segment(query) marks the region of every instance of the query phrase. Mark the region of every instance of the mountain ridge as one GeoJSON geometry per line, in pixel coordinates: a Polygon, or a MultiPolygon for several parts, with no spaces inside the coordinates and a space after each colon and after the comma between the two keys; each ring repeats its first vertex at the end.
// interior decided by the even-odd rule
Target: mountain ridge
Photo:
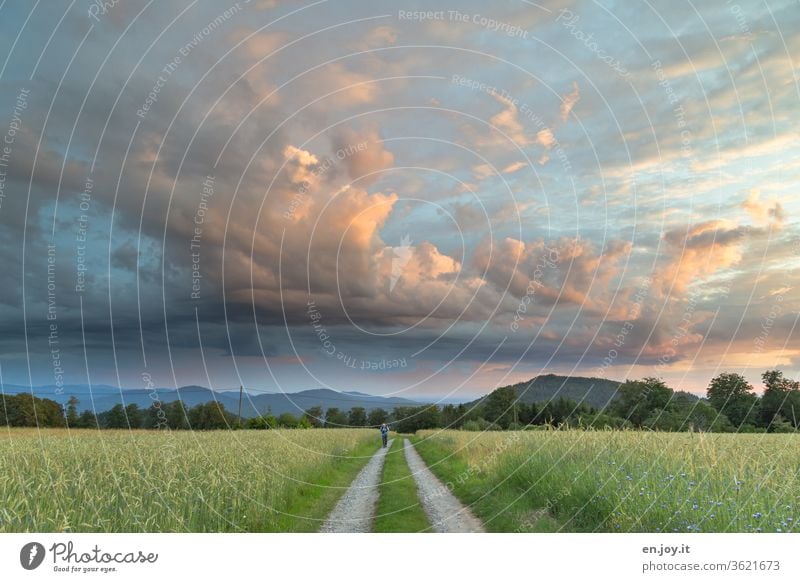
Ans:
{"type": "MultiPolygon", "coordinates": [[[[72,395],[79,400],[78,411],[94,409],[98,413],[110,409],[117,404],[136,404],[141,408],[147,408],[157,401],[166,403],[181,399],[188,408],[203,403],[215,401],[222,403],[228,411],[236,413],[238,406],[238,391],[216,391],[202,386],[190,385],[177,388],[126,389],[105,385],[66,385],[60,388],[49,385],[31,387],[8,385],[2,390],[6,394],[32,393],[37,397],[51,399],[65,406],[72,395]]],[[[326,388],[313,388],[292,393],[268,393],[244,392],[242,403],[242,418],[250,418],[268,413],[279,414],[287,412],[298,415],[308,408],[319,405],[325,410],[335,407],[345,411],[355,407],[364,407],[367,411],[379,408],[390,409],[402,406],[418,406],[422,403],[407,398],[375,396],[362,393],[342,392],[326,388]]]]}

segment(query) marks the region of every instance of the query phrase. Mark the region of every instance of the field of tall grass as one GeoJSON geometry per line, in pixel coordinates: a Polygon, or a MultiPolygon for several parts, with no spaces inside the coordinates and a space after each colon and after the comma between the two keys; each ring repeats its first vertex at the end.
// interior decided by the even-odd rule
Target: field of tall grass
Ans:
{"type": "Polygon", "coordinates": [[[669,433],[630,431],[568,431],[481,432],[421,431],[417,436],[416,448],[441,480],[482,518],[490,531],[683,532],[785,532],[800,531],[796,524],[800,516],[800,435],[751,434],[669,433]]]}
{"type": "Polygon", "coordinates": [[[185,432],[41,429],[7,429],[0,432],[0,532],[46,531],[122,532],[316,531],[345,488],[380,445],[372,429],[185,432]]]}

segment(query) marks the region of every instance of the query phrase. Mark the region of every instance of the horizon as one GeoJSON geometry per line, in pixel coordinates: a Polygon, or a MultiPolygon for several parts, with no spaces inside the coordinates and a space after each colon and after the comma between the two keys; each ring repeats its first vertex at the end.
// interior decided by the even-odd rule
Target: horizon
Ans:
{"type": "Polygon", "coordinates": [[[295,393],[309,385],[381,395],[472,400],[488,390],[547,374],[625,378],[662,377],[671,388],[702,395],[710,379],[723,371],[740,373],[760,391],[762,371],[780,367],[789,378],[800,375],[796,326],[800,317],[800,199],[794,193],[800,180],[800,88],[795,57],[800,51],[800,12],[791,0],[747,4],[746,21],[714,5],[660,12],[648,5],[561,0],[548,7],[511,3],[492,7],[492,21],[480,18],[484,3],[463,1],[456,10],[415,1],[401,10],[387,0],[314,5],[262,0],[231,5],[123,2],[92,16],[76,5],[55,22],[56,12],[4,4],[0,45],[9,56],[17,42],[37,50],[15,52],[0,68],[4,99],[0,103],[0,216],[6,286],[0,308],[0,382],[11,385],[105,384],[126,387],[259,385],[276,392],[295,393]]]}
{"type": "MultiPolygon", "coordinates": [[[[365,392],[360,390],[338,390],[323,386],[300,388],[294,391],[288,392],[250,388],[244,387],[244,394],[252,396],[265,395],[293,395],[305,392],[321,390],[327,390],[342,394],[360,395],[370,397],[389,398],[400,398],[412,401],[443,404],[452,403],[467,403],[483,397],[500,388],[518,384],[514,383],[502,386],[487,387],[485,391],[460,397],[451,395],[431,394],[382,394],[365,392]]],[[[42,385],[28,386],[11,384],[11,388],[29,389],[33,391],[37,389],[48,389],[57,392],[66,391],[72,388],[110,388],[123,391],[141,390],[174,391],[189,388],[198,388],[220,394],[239,393],[239,387],[223,388],[216,388],[195,384],[190,384],[179,386],[154,386],[147,388],[138,388],[105,384],[90,385],[86,384],[66,384],[60,387],[53,385],[42,385]]],[[[621,384],[627,381],[635,381],[643,378],[633,378],[622,380],[584,376],[564,376],[556,374],[542,374],[543,377],[552,376],[569,379],[575,378],[593,380],[603,380],[621,384]]],[[[676,392],[686,392],[702,398],[706,398],[706,389],[700,392],[675,388],[666,384],[676,392]]],[[[751,383],[755,393],[759,396],[764,392],[763,384],[756,385],[751,383]]],[[[532,377],[520,383],[533,382],[537,377],[532,377]]],[[[3,384],[3,393],[7,385],[3,384]]]]}

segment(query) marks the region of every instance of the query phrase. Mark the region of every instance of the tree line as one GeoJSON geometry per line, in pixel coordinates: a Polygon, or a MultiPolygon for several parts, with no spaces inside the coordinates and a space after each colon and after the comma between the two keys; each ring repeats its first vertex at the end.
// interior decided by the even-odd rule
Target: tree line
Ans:
{"type": "Polygon", "coordinates": [[[180,400],[156,403],[144,409],[133,403],[127,405],[117,404],[110,409],[96,414],[90,410],[78,411],[80,401],[73,395],[64,407],[52,399],[36,397],[26,392],[14,395],[2,395],[3,406],[0,412],[0,424],[15,427],[89,428],[98,429],[150,429],[167,428],[173,430],[208,430],[238,428],[255,429],[284,428],[324,428],[377,426],[390,420],[391,415],[381,408],[368,411],[362,407],[355,407],[346,412],[336,408],[311,407],[299,416],[286,412],[276,415],[268,411],[263,415],[243,420],[240,426],[237,416],[228,411],[221,402],[208,402],[188,407],[180,400]]]}
{"type": "Polygon", "coordinates": [[[334,408],[311,407],[298,415],[286,412],[276,415],[270,412],[241,422],[219,402],[210,402],[188,407],[181,401],[154,404],[144,410],[135,404],[117,404],[109,410],[96,414],[89,410],[78,413],[79,400],[72,396],[65,407],[50,399],[36,397],[30,394],[4,395],[0,423],[10,426],[121,429],[157,429],[184,430],[306,428],[376,427],[389,422],[397,432],[411,433],[421,429],[450,428],[469,430],[512,430],[540,426],[609,429],[635,429],[669,431],[758,432],[793,432],[800,428],[800,382],[785,377],[780,370],[770,370],[761,375],[765,389],[760,397],[742,375],[724,372],[712,379],[703,398],[672,390],[661,379],[650,377],[620,383],[617,396],[609,406],[600,409],[563,397],[543,404],[520,402],[513,386],[497,389],[474,405],[426,405],[395,408],[390,412],[380,408],[367,410],[363,407],[354,407],[347,411],[334,408]]]}
{"type": "Polygon", "coordinates": [[[609,406],[599,410],[585,404],[561,398],[542,405],[518,403],[514,387],[501,388],[488,395],[478,407],[469,413],[462,427],[473,430],[498,429],[517,429],[529,425],[541,425],[595,428],[637,429],[667,431],[757,432],[796,432],[800,426],[800,382],[785,377],[780,370],[770,370],[762,374],[764,390],[761,396],[757,395],[753,386],[740,374],[722,373],[712,379],[707,388],[705,398],[699,398],[688,393],[672,390],[659,378],[649,377],[620,384],[617,396],[609,406]]]}
{"type": "Polygon", "coordinates": [[[118,404],[107,410],[96,414],[89,409],[78,413],[79,400],[73,395],[64,407],[52,399],[36,397],[30,394],[22,393],[14,395],[3,395],[3,406],[0,412],[0,424],[17,427],[38,427],[112,429],[167,428],[175,430],[188,429],[206,430],[228,428],[236,425],[236,417],[227,411],[221,403],[211,402],[200,404],[190,408],[180,401],[154,404],[144,409],[133,403],[126,406],[118,404]]]}

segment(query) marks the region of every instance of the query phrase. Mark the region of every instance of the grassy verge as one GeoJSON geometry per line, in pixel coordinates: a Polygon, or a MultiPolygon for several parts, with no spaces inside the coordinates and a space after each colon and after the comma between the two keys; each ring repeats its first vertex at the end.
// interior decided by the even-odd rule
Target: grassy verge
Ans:
{"type": "Polygon", "coordinates": [[[420,532],[427,530],[430,524],[421,506],[416,485],[405,458],[402,437],[395,437],[393,444],[387,455],[383,471],[381,491],[374,531],[384,533],[420,532]]]}
{"type": "Polygon", "coordinates": [[[452,431],[422,431],[416,448],[430,467],[462,501],[469,503],[490,531],[707,532],[796,532],[800,518],[796,435],[764,435],[570,430],[480,433],[452,431]]]}
{"type": "Polygon", "coordinates": [[[500,483],[502,476],[479,470],[465,457],[455,452],[455,448],[449,442],[436,439],[421,439],[417,437],[414,441],[416,449],[431,470],[452,492],[457,498],[470,507],[473,512],[490,532],[557,532],[563,525],[546,510],[546,503],[528,498],[518,499],[523,492],[511,482],[500,483]]]}
{"type": "Polygon", "coordinates": [[[336,459],[322,468],[308,484],[298,484],[291,492],[289,501],[284,514],[278,518],[279,531],[296,532],[317,532],[322,525],[322,521],[326,518],[338,501],[344,494],[361,469],[365,466],[380,444],[375,442],[367,442],[360,445],[347,456],[336,459]]]}

